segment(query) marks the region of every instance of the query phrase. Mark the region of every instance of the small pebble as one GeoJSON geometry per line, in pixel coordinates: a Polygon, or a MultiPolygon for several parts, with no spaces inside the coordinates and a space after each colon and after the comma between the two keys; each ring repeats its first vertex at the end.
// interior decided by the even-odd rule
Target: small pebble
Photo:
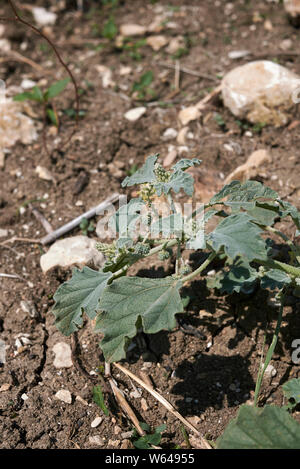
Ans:
{"type": "Polygon", "coordinates": [[[95,427],[99,426],[102,421],[102,418],[98,416],[92,421],[91,426],[93,428],[97,428],[95,427]]]}

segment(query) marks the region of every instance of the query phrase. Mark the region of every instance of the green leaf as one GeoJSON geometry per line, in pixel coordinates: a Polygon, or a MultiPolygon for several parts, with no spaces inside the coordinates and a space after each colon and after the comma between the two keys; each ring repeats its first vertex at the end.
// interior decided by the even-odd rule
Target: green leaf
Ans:
{"type": "Polygon", "coordinates": [[[279,199],[279,203],[283,210],[280,215],[283,218],[287,216],[290,216],[293,220],[298,230],[300,230],[300,213],[293,205],[288,202],[287,202],[280,200],[279,199]]]}
{"type": "Polygon", "coordinates": [[[105,24],[102,30],[102,36],[110,40],[114,39],[118,32],[118,28],[117,27],[113,16],[111,16],[105,24]]]}
{"type": "Polygon", "coordinates": [[[257,278],[257,271],[248,264],[247,260],[239,258],[235,260],[233,264],[230,267],[228,271],[222,271],[217,274],[218,279],[218,283],[215,287],[221,290],[222,293],[226,292],[230,294],[234,292],[241,293],[239,292],[248,293],[252,290],[257,278]]]}
{"type": "Polygon", "coordinates": [[[238,256],[245,256],[249,262],[255,259],[266,259],[266,254],[265,241],[260,236],[262,230],[251,222],[251,217],[245,213],[233,214],[221,221],[215,230],[208,235],[208,239],[212,244],[214,250],[217,251],[224,247],[225,252],[232,260],[238,256]]]}
{"type": "Polygon", "coordinates": [[[171,277],[156,279],[133,277],[123,277],[116,280],[104,290],[100,303],[100,308],[103,312],[98,315],[96,325],[96,331],[100,331],[105,335],[100,345],[103,351],[106,360],[111,362],[120,360],[126,356],[126,350],[130,340],[136,335],[138,327],[142,327],[145,333],[153,334],[163,330],[170,330],[176,326],[175,314],[183,312],[183,307],[179,292],[181,286],[181,282],[171,277]]]}
{"type": "Polygon", "coordinates": [[[54,299],[56,303],[52,311],[56,318],[56,325],[61,332],[65,335],[69,335],[78,329],[83,324],[82,314],[84,310],[91,319],[96,317],[96,313],[99,309],[99,299],[106,285],[112,274],[95,271],[85,266],[82,270],[75,268],[71,279],[60,286],[54,295],[54,299]]]}
{"type": "Polygon", "coordinates": [[[173,166],[172,169],[173,170],[176,172],[178,170],[184,171],[190,167],[201,164],[202,160],[196,159],[198,158],[189,159],[183,158],[185,159],[182,159],[173,166]]]}
{"type": "Polygon", "coordinates": [[[45,94],[45,98],[48,100],[53,98],[60,94],[66,87],[69,82],[70,82],[70,78],[66,78],[55,83],[49,87],[45,94]]]}
{"type": "Polygon", "coordinates": [[[294,407],[298,404],[300,403],[300,378],[294,378],[285,383],[282,387],[284,395],[290,402],[291,400],[290,407],[294,407]]]}
{"type": "Polygon", "coordinates": [[[266,205],[264,206],[256,206],[253,208],[247,209],[246,207],[247,212],[251,217],[254,220],[258,223],[262,225],[268,226],[272,226],[274,222],[274,221],[278,216],[278,207],[270,206],[266,205]]]}
{"type": "Polygon", "coordinates": [[[47,114],[49,118],[53,125],[55,125],[57,128],[58,124],[57,117],[55,112],[51,109],[47,109],[47,114]]]}
{"type": "Polygon", "coordinates": [[[185,172],[179,169],[174,172],[171,176],[169,181],[164,183],[160,182],[155,182],[154,186],[159,197],[163,193],[167,195],[173,189],[177,194],[182,188],[188,196],[192,196],[194,191],[194,180],[191,174],[185,172]]]}
{"type": "Polygon", "coordinates": [[[144,165],[131,176],[127,176],[122,183],[122,187],[132,186],[133,185],[137,184],[150,183],[154,181],[155,180],[154,167],[158,157],[158,154],[156,154],[148,157],[144,165]]]}
{"type": "Polygon", "coordinates": [[[101,387],[102,386],[98,385],[93,387],[93,398],[94,402],[98,405],[106,416],[109,416],[109,412],[105,404],[104,399],[104,398],[101,387]]]}
{"type": "Polygon", "coordinates": [[[221,201],[226,197],[228,197],[226,205],[237,206],[241,206],[243,201],[249,203],[244,205],[250,207],[251,205],[254,209],[256,199],[257,200],[262,199],[268,199],[275,200],[278,198],[278,194],[276,192],[257,181],[247,181],[243,184],[238,181],[233,181],[229,184],[224,186],[219,193],[214,196],[210,201],[211,205],[215,204],[221,201]]]}
{"type": "Polygon", "coordinates": [[[286,285],[291,283],[291,279],[288,274],[278,269],[272,269],[268,271],[267,271],[265,275],[262,277],[261,282],[261,287],[264,289],[268,289],[273,290],[280,289],[280,290],[286,285]]]}
{"type": "Polygon", "coordinates": [[[27,99],[39,102],[44,102],[44,97],[42,92],[39,87],[35,86],[31,91],[24,92],[17,95],[13,98],[15,102],[16,101],[24,101],[27,99]]]}
{"type": "Polygon", "coordinates": [[[139,81],[134,83],[132,89],[134,91],[144,91],[145,89],[146,88],[150,86],[153,80],[154,76],[152,71],[147,71],[141,76],[139,81]]]}
{"type": "Polygon", "coordinates": [[[300,424],[293,419],[286,411],[278,407],[268,405],[263,408],[259,408],[251,406],[243,405],[240,409],[237,418],[230,422],[222,436],[217,441],[217,449],[300,449],[300,424]]]}

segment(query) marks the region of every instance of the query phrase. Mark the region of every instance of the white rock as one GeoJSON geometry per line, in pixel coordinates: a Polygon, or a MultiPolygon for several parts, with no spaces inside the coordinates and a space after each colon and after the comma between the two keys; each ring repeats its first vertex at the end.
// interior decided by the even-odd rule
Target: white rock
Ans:
{"type": "Polygon", "coordinates": [[[57,17],[55,13],[47,11],[45,8],[41,7],[36,7],[32,8],[32,13],[35,20],[38,24],[42,26],[55,24],[57,17]]]}
{"type": "Polygon", "coordinates": [[[167,48],[166,47],[166,51],[170,54],[175,54],[178,49],[186,47],[185,46],[185,40],[183,36],[181,35],[171,39],[167,48]]]}
{"type": "Polygon", "coordinates": [[[168,140],[175,139],[177,137],[178,133],[176,129],[172,128],[167,128],[164,132],[161,138],[164,140],[168,140]]]}
{"type": "Polygon", "coordinates": [[[42,166],[37,166],[35,169],[35,171],[41,179],[54,182],[55,184],[56,182],[56,181],[54,177],[50,171],[46,168],[42,166]]]}
{"type": "Polygon", "coordinates": [[[55,394],[55,398],[64,402],[68,404],[71,404],[72,402],[72,396],[69,390],[61,389],[55,394]]]}
{"type": "Polygon", "coordinates": [[[99,435],[94,435],[96,436],[90,436],[89,438],[89,442],[91,445],[95,445],[102,446],[104,445],[104,441],[101,439],[99,435]]]}
{"type": "Polygon", "coordinates": [[[3,52],[9,52],[11,49],[11,45],[9,41],[7,39],[3,38],[1,39],[0,40],[0,50],[3,52]]]}
{"type": "Polygon", "coordinates": [[[23,114],[22,112],[28,104],[16,102],[9,98],[4,99],[6,100],[1,100],[0,111],[0,148],[6,148],[14,145],[19,140],[24,144],[28,144],[37,139],[37,134],[34,121],[29,117],[23,114]]]}
{"type": "Polygon", "coordinates": [[[267,150],[262,149],[256,151],[251,154],[245,163],[239,166],[225,179],[224,184],[227,184],[232,181],[235,180],[245,181],[246,179],[250,179],[251,177],[255,177],[257,174],[257,169],[263,164],[272,161],[271,156],[267,150]]]}
{"type": "Polygon", "coordinates": [[[147,32],[147,28],[143,26],[136,24],[124,24],[120,26],[120,34],[123,36],[139,36],[143,35],[147,32]]]}
{"type": "Polygon", "coordinates": [[[97,65],[96,68],[102,79],[102,84],[103,88],[113,87],[115,86],[115,82],[112,79],[112,71],[107,66],[101,65],[97,65]]]}
{"type": "Polygon", "coordinates": [[[132,68],[129,66],[120,66],[119,74],[122,76],[125,76],[131,73],[132,73],[132,68]]]}
{"type": "Polygon", "coordinates": [[[24,89],[30,89],[34,87],[35,85],[36,87],[36,82],[33,81],[28,79],[23,79],[21,83],[21,87],[24,89]]]}
{"type": "Polygon", "coordinates": [[[102,267],[104,260],[104,256],[96,248],[96,241],[87,237],[87,236],[81,235],[67,238],[57,241],[52,245],[47,253],[41,256],[40,263],[42,269],[44,273],[56,266],[69,267],[75,264],[81,266],[83,266],[92,262],[95,267],[102,267]]]}
{"type": "Polygon", "coordinates": [[[134,108],[128,111],[124,114],[124,117],[128,120],[133,122],[138,120],[146,111],[146,107],[141,107],[143,106],[135,108],[134,108]]]}
{"type": "Polygon", "coordinates": [[[178,117],[182,125],[185,126],[190,122],[197,119],[201,116],[201,112],[199,110],[196,106],[191,106],[184,109],[179,112],[178,117]]]}
{"type": "Polygon", "coordinates": [[[55,356],[53,363],[54,367],[59,369],[62,368],[69,368],[73,366],[71,348],[68,343],[62,342],[58,342],[53,346],[52,351],[54,352],[55,356]]]}
{"type": "Polygon", "coordinates": [[[97,417],[92,421],[91,426],[93,428],[97,428],[95,427],[99,426],[102,421],[102,418],[98,416],[99,417],[97,417]]]}
{"type": "Polygon", "coordinates": [[[284,6],[286,11],[289,16],[292,23],[296,25],[298,25],[300,21],[300,0],[284,0],[284,6]]]}
{"type": "Polygon", "coordinates": [[[177,143],[181,145],[185,145],[186,141],[186,138],[189,130],[188,126],[186,126],[182,128],[178,133],[177,139],[177,143]]]}
{"type": "Polygon", "coordinates": [[[5,343],[1,338],[0,340],[0,364],[5,364],[6,362],[6,349],[7,347],[5,343]]]}
{"type": "Polygon", "coordinates": [[[176,159],[177,155],[177,149],[173,146],[171,146],[168,153],[163,162],[163,167],[167,167],[171,166],[176,159]]]}
{"type": "Polygon", "coordinates": [[[250,54],[250,51],[246,50],[234,50],[236,51],[231,51],[228,53],[228,57],[233,60],[238,59],[245,57],[250,54]]]}
{"type": "Polygon", "coordinates": [[[4,229],[0,229],[0,237],[4,237],[8,236],[8,230],[4,229]]]}
{"type": "Polygon", "coordinates": [[[271,378],[276,376],[277,372],[277,371],[273,365],[269,364],[266,369],[265,372],[265,376],[271,378]]]}
{"type": "Polygon", "coordinates": [[[159,51],[160,49],[168,44],[168,39],[166,36],[160,35],[154,35],[156,36],[152,36],[148,37],[146,41],[149,46],[155,51],[159,51]]]}
{"type": "Polygon", "coordinates": [[[0,169],[3,169],[5,165],[5,154],[1,149],[0,151],[0,169]]]}
{"type": "Polygon", "coordinates": [[[289,111],[295,106],[292,99],[293,93],[300,87],[300,77],[288,70],[288,69],[270,61],[254,61],[236,68],[226,74],[222,81],[222,95],[224,103],[231,111],[237,117],[248,120],[253,123],[262,123],[274,125],[276,127],[284,125],[289,121],[289,111]]]}
{"type": "Polygon", "coordinates": [[[27,394],[25,393],[24,392],[21,396],[21,399],[24,401],[28,400],[29,398],[27,394]]]}

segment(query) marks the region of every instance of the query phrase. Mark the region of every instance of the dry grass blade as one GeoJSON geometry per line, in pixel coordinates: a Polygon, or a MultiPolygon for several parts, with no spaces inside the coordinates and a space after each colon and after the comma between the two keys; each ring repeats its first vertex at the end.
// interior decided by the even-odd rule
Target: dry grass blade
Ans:
{"type": "Polygon", "coordinates": [[[141,427],[138,420],[130,406],[127,402],[122,392],[117,386],[112,378],[109,378],[109,383],[111,387],[115,397],[120,406],[132,422],[135,427],[140,435],[144,437],[145,433],[141,427]]]}
{"type": "Polygon", "coordinates": [[[221,91],[222,89],[222,85],[220,85],[215,88],[201,100],[194,106],[200,111],[204,109],[206,104],[214,97],[218,95],[221,91]]]}
{"type": "Polygon", "coordinates": [[[202,442],[203,448],[208,449],[212,449],[208,442],[202,436],[198,430],[187,420],[176,410],[170,402],[169,402],[155,390],[152,388],[133,373],[128,370],[118,363],[114,363],[115,367],[134,380],[141,386],[145,389],[154,397],[171,413],[176,417],[185,425],[196,434],[201,442],[202,442]]]}

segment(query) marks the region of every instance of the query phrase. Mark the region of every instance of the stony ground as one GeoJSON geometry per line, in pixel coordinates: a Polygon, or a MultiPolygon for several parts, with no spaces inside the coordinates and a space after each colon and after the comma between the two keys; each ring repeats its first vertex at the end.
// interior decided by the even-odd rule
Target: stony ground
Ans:
{"type": "MultiPolygon", "coordinates": [[[[178,140],[178,113],[182,108],[196,103],[219,84],[222,76],[234,67],[259,57],[274,60],[300,75],[300,61],[297,48],[300,31],[290,24],[279,4],[265,1],[144,1],[121,1],[112,9],[110,2],[86,2],[86,11],[79,13],[74,2],[65,9],[57,2],[34,2],[49,8],[56,5],[56,24],[45,28],[72,71],[80,88],[80,122],[73,140],[62,150],[58,147],[67,140],[74,125],[74,94],[71,84],[56,101],[60,119],[59,136],[51,123],[47,124],[45,135],[48,148],[54,143],[59,149],[48,155],[42,133],[43,112],[39,105],[31,103],[26,110],[38,127],[38,139],[29,144],[17,143],[9,149],[0,173],[0,229],[4,230],[0,245],[0,271],[16,277],[0,277],[0,338],[5,344],[6,362],[0,369],[0,448],[131,448],[130,434],[133,425],[112,402],[107,418],[93,401],[92,392],[104,363],[98,340],[88,323],[79,333],[78,360],[89,377],[71,363],[67,346],[66,368],[57,368],[57,344],[71,344],[70,339],[62,336],[55,327],[51,311],[55,289],[70,276],[70,269],[56,268],[43,275],[39,258],[48,249],[33,241],[46,234],[44,228],[33,215],[29,202],[56,228],[120,190],[120,182],[135,165],[140,165],[148,155],[159,152],[162,161],[168,156],[193,156],[203,159],[203,165],[194,174],[196,182],[196,201],[206,200],[221,187],[226,176],[258,149],[266,149],[272,157],[252,176],[278,191],[281,196],[299,207],[300,117],[297,105],[291,112],[289,124],[278,128],[253,126],[238,122],[217,96],[207,106],[202,116],[189,124],[186,138],[178,140]],[[130,23],[149,26],[158,16],[162,24],[160,33],[169,43],[156,52],[144,39],[152,36],[148,32],[120,48],[102,35],[104,26],[113,15],[116,27],[130,23]],[[127,111],[140,105],[146,108],[144,115],[134,123],[123,117],[127,111]],[[147,71],[154,73],[150,84],[135,93],[133,87],[147,71]],[[231,60],[227,54],[236,50],[249,50],[250,56],[231,60]],[[39,166],[46,168],[52,177],[41,178],[35,170],[39,166]],[[17,241],[2,244],[13,236],[34,240],[30,242],[17,241]],[[171,40],[177,40],[177,49],[168,51],[171,40]],[[99,415],[101,422],[96,426],[95,420],[99,415]]],[[[240,405],[252,398],[265,333],[270,341],[277,312],[265,292],[255,292],[251,297],[217,296],[208,291],[203,280],[197,280],[190,287],[191,301],[176,330],[142,338],[135,345],[124,364],[137,374],[142,371],[151,377],[157,389],[210,440],[214,442],[237,412],[240,405]],[[193,326],[193,335],[185,333],[183,325],[193,326]]],[[[6,22],[1,36],[19,56],[0,55],[0,76],[12,94],[18,92],[22,80],[32,80],[45,88],[66,75],[47,43],[26,27],[6,22]],[[23,61],[24,56],[34,62],[33,67],[23,61]]],[[[283,404],[281,385],[290,377],[298,377],[299,367],[291,362],[291,342],[300,336],[299,303],[291,297],[285,311],[280,341],[272,364],[276,370],[276,376],[267,378],[263,385],[261,402],[283,404]]],[[[146,392],[135,389],[132,382],[113,367],[113,374],[139,419],[154,428],[166,422],[161,447],[186,446],[180,423],[146,392]]],[[[151,272],[164,276],[163,265],[154,261],[151,272]]],[[[8,6],[1,2],[0,16],[12,16],[8,6]]],[[[150,267],[141,263],[136,269],[143,272],[150,267]]],[[[22,13],[32,21],[28,8],[22,13]]],[[[82,234],[78,227],[70,235],[82,234]]],[[[284,229],[289,233],[292,226],[286,225],[284,229]]]]}

